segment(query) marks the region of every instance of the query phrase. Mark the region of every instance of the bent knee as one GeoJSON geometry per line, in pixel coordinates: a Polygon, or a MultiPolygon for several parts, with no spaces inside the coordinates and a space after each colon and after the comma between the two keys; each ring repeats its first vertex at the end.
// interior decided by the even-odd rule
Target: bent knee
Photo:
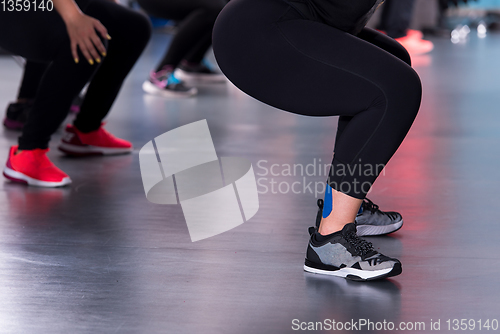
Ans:
{"type": "Polygon", "coordinates": [[[372,106],[384,109],[386,112],[393,113],[395,117],[399,118],[403,117],[412,121],[416,116],[419,110],[422,96],[422,87],[420,79],[416,72],[408,66],[406,71],[400,72],[383,82],[380,87],[381,91],[380,95],[372,102],[372,106]]]}
{"type": "Polygon", "coordinates": [[[131,26],[135,32],[135,35],[139,37],[148,41],[152,34],[152,26],[151,22],[147,16],[139,12],[133,11],[131,14],[130,20],[127,20],[127,24],[131,26]]]}
{"type": "Polygon", "coordinates": [[[387,93],[393,97],[397,96],[401,96],[410,101],[416,100],[420,100],[422,95],[422,86],[420,78],[413,68],[405,65],[398,68],[398,70],[393,72],[391,76],[388,77],[387,81],[387,85],[389,88],[387,93]]]}

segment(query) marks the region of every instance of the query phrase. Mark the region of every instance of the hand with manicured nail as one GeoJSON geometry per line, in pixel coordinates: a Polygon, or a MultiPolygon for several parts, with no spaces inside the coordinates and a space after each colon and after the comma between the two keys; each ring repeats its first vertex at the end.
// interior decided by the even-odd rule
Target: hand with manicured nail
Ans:
{"type": "Polygon", "coordinates": [[[75,63],[79,63],[78,48],[90,65],[94,65],[94,61],[100,64],[102,56],[106,56],[106,50],[101,40],[98,35],[99,34],[106,39],[111,39],[106,28],[102,25],[100,21],[82,13],[75,2],[72,0],[54,0],[54,6],[65,22],[70,41],[72,55],[75,63]]]}

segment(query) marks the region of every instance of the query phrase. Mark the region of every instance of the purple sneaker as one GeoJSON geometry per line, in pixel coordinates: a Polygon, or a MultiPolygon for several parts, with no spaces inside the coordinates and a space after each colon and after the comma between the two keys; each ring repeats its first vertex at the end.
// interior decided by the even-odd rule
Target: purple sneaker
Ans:
{"type": "Polygon", "coordinates": [[[167,97],[190,97],[195,95],[199,92],[196,88],[192,87],[188,87],[180,80],[174,76],[173,71],[169,68],[162,70],[158,72],[151,72],[150,75],[149,80],[145,81],[142,86],[143,90],[147,93],[167,97]]]}
{"type": "Polygon", "coordinates": [[[7,108],[5,117],[3,123],[6,128],[19,131],[23,128],[26,121],[29,113],[33,106],[33,101],[27,102],[20,102],[10,103],[7,108]]]}

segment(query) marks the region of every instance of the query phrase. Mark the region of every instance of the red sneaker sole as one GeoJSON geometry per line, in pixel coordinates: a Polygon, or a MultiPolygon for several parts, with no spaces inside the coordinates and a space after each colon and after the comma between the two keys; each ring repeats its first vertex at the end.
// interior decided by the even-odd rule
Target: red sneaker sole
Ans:
{"type": "Polygon", "coordinates": [[[8,167],[5,167],[3,173],[6,178],[14,182],[26,184],[32,186],[52,188],[65,186],[71,184],[71,179],[68,177],[63,178],[61,182],[44,181],[35,179],[16,171],[15,171],[8,167]]]}
{"type": "Polygon", "coordinates": [[[62,142],[58,148],[61,151],[68,155],[75,156],[84,156],[107,155],[115,155],[128,154],[132,152],[134,148],[104,148],[93,146],[78,146],[62,142]]]}
{"type": "Polygon", "coordinates": [[[4,126],[9,129],[19,131],[23,129],[24,125],[24,123],[6,118],[5,118],[3,122],[4,126]]]}

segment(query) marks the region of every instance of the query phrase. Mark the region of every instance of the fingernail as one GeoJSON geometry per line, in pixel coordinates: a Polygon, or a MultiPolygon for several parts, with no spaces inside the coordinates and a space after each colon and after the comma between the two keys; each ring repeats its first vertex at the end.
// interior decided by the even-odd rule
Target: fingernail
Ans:
{"type": "Polygon", "coordinates": [[[106,57],[105,56],[108,54],[106,52],[102,52],[102,56],[106,57]]]}
{"type": "Polygon", "coordinates": [[[79,63],[79,59],[78,58],[74,58],[74,61],[77,65],[79,63]]]}
{"type": "Polygon", "coordinates": [[[108,34],[107,33],[106,38],[109,40],[111,40],[111,36],[108,34]]]}
{"type": "Polygon", "coordinates": [[[92,65],[94,64],[94,61],[92,60],[88,60],[89,64],[92,65]]]}
{"type": "Polygon", "coordinates": [[[98,57],[96,60],[97,63],[100,63],[101,61],[100,57],[99,59],[98,57]]]}

